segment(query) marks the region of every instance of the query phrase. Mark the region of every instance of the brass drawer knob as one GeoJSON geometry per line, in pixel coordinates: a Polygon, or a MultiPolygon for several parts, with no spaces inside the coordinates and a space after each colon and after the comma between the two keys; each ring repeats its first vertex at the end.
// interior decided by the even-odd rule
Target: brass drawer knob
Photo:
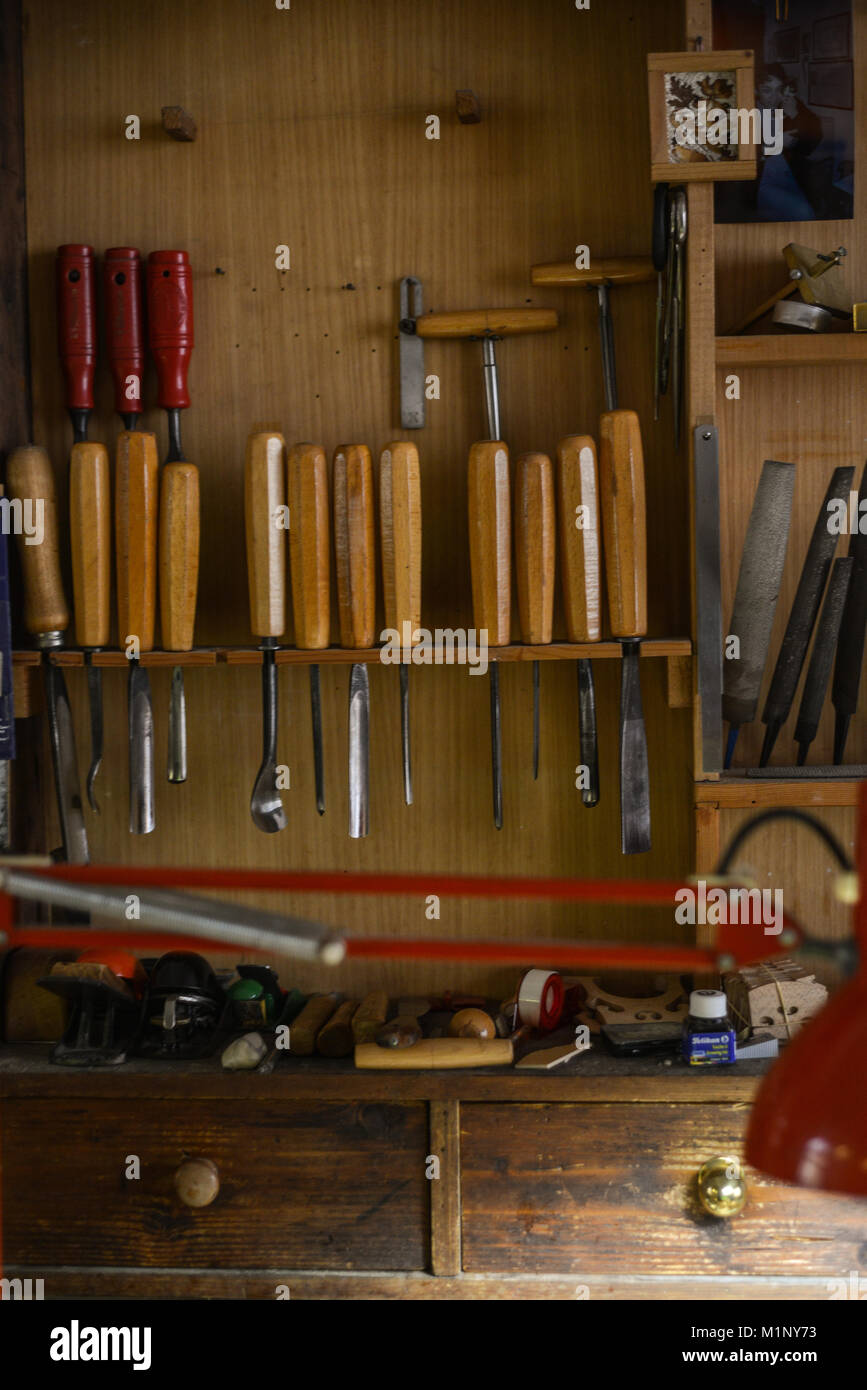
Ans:
{"type": "Polygon", "coordinates": [[[219,1173],[215,1164],[206,1158],[190,1158],[183,1161],[176,1171],[174,1178],[175,1189],[182,1202],[191,1208],[202,1208],[212,1203],[218,1195],[220,1184],[219,1173]]]}
{"type": "Polygon", "coordinates": [[[744,1208],[747,1198],[747,1186],[740,1158],[730,1155],[712,1157],[702,1165],[697,1175],[697,1184],[699,1200],[704,1210],[714,1217],[727,1218],[736,1215],[744,1208]]]}

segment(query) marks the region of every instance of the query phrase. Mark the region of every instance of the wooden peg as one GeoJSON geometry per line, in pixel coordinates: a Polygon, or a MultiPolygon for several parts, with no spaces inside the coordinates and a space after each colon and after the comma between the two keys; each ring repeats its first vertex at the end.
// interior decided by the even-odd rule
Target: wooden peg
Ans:
{"type": "Polygon", "coordinates": [[[161,108],[163,129],[176,141],[187,142],[195,141],[197,134],[197,126],[192,116],[182,106],[165,106],[161,108]]]}
{"type": "Polygon", "coordinates": [[[456,109],[459,121],[463,124],[471,124],[480,123],[482,118],[480,100],[477,94],[471,89],[460,89],[455,92],[456,109]]]}

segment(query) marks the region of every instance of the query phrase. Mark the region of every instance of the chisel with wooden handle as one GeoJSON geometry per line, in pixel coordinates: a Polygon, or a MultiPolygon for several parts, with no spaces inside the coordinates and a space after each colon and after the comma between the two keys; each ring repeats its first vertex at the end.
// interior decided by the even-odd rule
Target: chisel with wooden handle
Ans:
{"type": "Polygon", "coordinates": [[[643,453],[638,415],[628,409],[603,413],[600,422],[600,489],[609,612],[612,634],[622,645],[620,740],[621,845],[623,854],[647,852],[651,846],[649,782],[646,734],[643,715],[640,678],[640,640],[647,632],[646,531],[643,453]]]}
{"type": "MultiPolygon", "coordinates": [[[[421,621],[421,498],[418,450],[413,443],[398,441],[385,445],[380,458],[380,515],[383,583],[386,627],[397,634],[402,654],[410,650],[421,621]]],[[[405,805],[413,803],[409,708],[408,663],[402,660],[399,664],[401,703],[401,745],[405,805]]]]}
{"type": "Polygon", "coordinates": [[[153,650],[156,602],[158,479],[157,436],[147,431],[122,431],[117,440],[115,484],[115,531],[118,637],[129,663],[128,710],[129,742],[129,827],[132,834],[147,834],[155,829],[153,750],[153,715],[149,676],[138,657],[153,650]]]}
{"type": "MultiPolygon", "coordinates": [[[[375,581],[373,477],[370,450],[363,444],[340,445],[334,455],[333,468],[335,548],[341,647],[353,649],[369,648],[373,645],[375,633],[375,581]]],[[[354,839],[369,834],[369,680],[366,664],[357,661],[351,666],[349,701],[349,835],[354,839]]]]}
{"type": "MultiPolygon", "coordinates": [[[[190,406],[187,378],[190,358],[194,343],[192,271],[186,251],[153,251],[148,258],[147,277],[149,343],[158,377],[158,405],[167,411],[169,447],[161,478],[159,554],[161,634],[163,649],[177,652],[190,651],[193,645],[198,578],[200,532],[199,469],[185,458],[181,441],[181,411],[190,406]]],[[[167,772],[169,782],[185,782],[187,774],[186,719],[183,667],[177,664],[172,671],[167,772]]]]}
{"type": "MultiPolygon", "coordinates": [[[[328,647],[330,638],[330,550],[328,485],[326,456],[322,446],[304,443],[294,445],[288,452],[288,497],[290,517],[289,544],[293,611],[296,647],[302,650],[320,650],[328,647]]],[[[320,815],[324,814],[325,807],[320,674],[319,665],[314,663],[309,668],[316,804],[320,815]]]]}
{"type": "MultiPolygon", "coordinates": [[[[479,634],[485,632],[488,647],[508,646],[511,635],[511,528],[509,454],[506,445],[498,440],[474,443],[470,451],[468,471],[469,533],[474,624],[479,634]]],[[[500,830],[503,823],[502,749],[500,715],[499,668],[494,659],[490,666],[491,724],[494,824],[500,830]]]]}
{"type": "MultiPolygon", "coordinates": [[[[601,543],[598,468],[595,444],[591,436],[567,436],[558,445],[557,490],[562,588],[568,641],[572,643],[598,642],[601,637],[601,543]]],[[[581,763],[582,802],[587,807],[595,806],[599,800],[598,746],[595,686],[591,660],[583,658],[577,661],[581,763]]]]}
{"type": "Polygon", "coordinates": [[[851,719],[857,707],[867,626],[867,532],[861,532],[862,505],[867,503],[867,464],[862,473],[858,497],[858,529],[853,529],[849,544],[848,556],[855,560],[838,639],[832,689],[832,702],[835,710],[834,765],[842,764],[851,719]]]}
{"type": "Polygon", "coordinates": [[[251,630],[259,639],[262,652],[263,756],[251,796],[250,809],[254,824],[266,834],[283,830],[287,823],[278,785],[277,747],[278,683],[276,661],[277,638],[285,632],[286,532],[281,522],[280,510],[286,503],[286,454],[283,436],[275,432],[261,432],[248,437],[245,460],[245,525],[251,630]]]}
{"type": "Polygon", "coordinates": [[[853,557],[847,555],[834,561],[816,631],[816,635],[804,685],[799,713],[795,731],[795,740],[798,745],[797,766],[804,766],[810,745],[816,737],[826,693],[855,561],[853,557]]]}
{"type": "MultiPolygon", "coordinates": [[[[515,557],[519,618],[522,642],[528,645],[550,644],[552,635],[555,570],[555,514],[553,470],[550,458],[545,454],[533,452],[522,455],[517,461],[516,474],[514,526],[515,534],[515,557]]],[[[540,744],[539,661],[533,661],[533,777],[538,779],[540,744]]]]}
{"type": "Polygon", "coordinates": [[[84,652],[90,709],[91,759],[86,781],[87,800],[94,812],[100,811],[93,790],[103,753],[103,707],[101,670],[92,663],[93,652],[106,645],[109,636],[110,540],[108,457],[103,445],[87,443],[89,417],[94,405],[93,386],[96,361],[96,316],[95,261],[93,249],[83,244],[60,245],[55,262],[59,351],[66,389],[66,401],[75,436],[70,459],[70,515],[72,571],[76,640],[84,652]]]}
{"type": "Polygon", "coordinates": [[[61,581],[55,487],[51,462],[45,450],[29,444],[10,453],[6,467],[8,497],[20,502],[26,517],[29,508],[38,527],[41,515],[42,543],[28,544],[29,537],[23,529],[18,535],[24,590],[24,625],[42,654],[56,794],[65,860],[71,863],[87,863],[89,858],[77,766],[73,723],[62,669],[51,662],[49,652],[63,645],[69,615],[61,581]]]}
{"type": "Polygon", "coordinates": [[[142,411],[142,385],[144,366],[144,334],[142,292],[142,268],[140,252],[135,248],[117,247],[106,251],[103,262],[104,315],[106,350],[114,385],[114,408],[123,420],[124,428],[129,431],[136,430],[142,411]]]}

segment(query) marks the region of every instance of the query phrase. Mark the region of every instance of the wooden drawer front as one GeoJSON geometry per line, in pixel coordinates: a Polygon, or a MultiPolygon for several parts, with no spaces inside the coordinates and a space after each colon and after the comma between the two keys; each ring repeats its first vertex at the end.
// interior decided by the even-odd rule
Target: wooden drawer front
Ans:
{"type": "Polygon", "coordinates": [[[742,1153],[748,1108],[734,1105],[604,1104],[501,1105],[471,1104],[461,1106],[463,1270],[638,1275],[823,1275],[845,1279],[849,1271],[867,1268],[867,1202],[778,1184],[747,1169],[748,1201],[741,1215],[725,1220],[708,1216],[698,1206],[694,1180],[701,1163],[716,1154],[742,1153]]]}
{"type": "Polygon", "coordinates": [[[41,1268],[64,1265],[418,1270],[427,1265],[429,1196],[424,1159],[428,1149],[427,1113],[424,1104],[397,1105],[296,1102],[261,1103],[89,1101],[85,1103],[12,1100],[0,1106],[5,1262],[41,1268]],[[220,1171],[220,1191],[210,1207],[192,1210],[181,1203],[173,1188],[174,1173],[185,1156],[209,1157],[220,1171]],[[124,1177],[128,1154],[141,1158],[141,1180],[124,1177]]]}

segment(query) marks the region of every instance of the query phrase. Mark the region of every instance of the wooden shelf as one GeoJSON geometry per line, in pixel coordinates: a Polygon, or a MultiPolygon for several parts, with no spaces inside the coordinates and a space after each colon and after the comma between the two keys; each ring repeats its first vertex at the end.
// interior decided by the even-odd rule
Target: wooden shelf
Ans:
{"type": "Polygon", "coordinates": [[[822,780],[794,779],[765,780],[725,775],[718,780],[695,782],[695,802],[697,806],[708,805],[728,809],[744,809],[780,806],[791,807],[853,807],[858,804],[861,779],[847,778],[822,780]]]}
{"type": "Polygon", "coordinates": [[[716,361],[718,366],[763,366],[834,365],[852,363],[867,363],[867,334],[841,333],[823,334],[796,334],[723,336],[716,338],[716,361]]]}

